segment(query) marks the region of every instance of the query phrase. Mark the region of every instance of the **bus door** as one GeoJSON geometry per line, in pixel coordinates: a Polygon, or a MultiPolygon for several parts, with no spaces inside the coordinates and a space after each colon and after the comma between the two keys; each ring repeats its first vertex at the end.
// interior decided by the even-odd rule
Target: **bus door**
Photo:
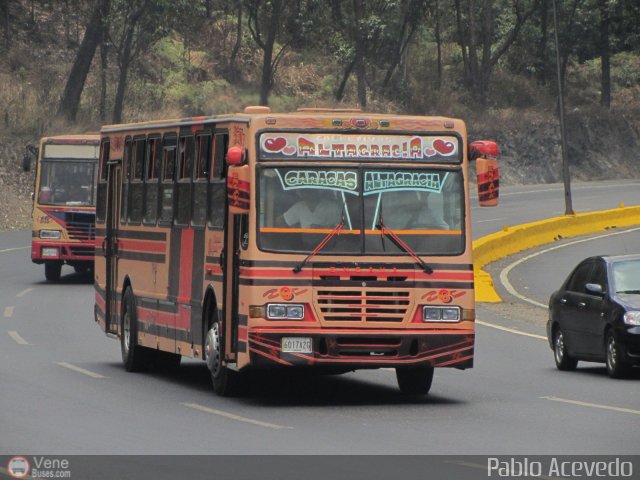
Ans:
{"type": "Polygon", "coordinates": [[[237,349],[239,318],[238,319],[239,304],[240,255],[243,232],[242,225],[246,223],[247,214],[241,215],[229,213],[228,216],[224,250],[225,253],[223,262],[225,308],[224,313],[225,320],[224,329],[225,346],[224,344],[225,358],[229,361],[237,361],[237,349]]]}
{"type": "Polygon", "coordinates": [[[110,333],[117,334],[119,326],[119,305],[120,299],[118,293],[118,224],[120,212],[120,208],[122,184],[122,167],[120,162],[108,162],[108,183],[107,205],[106,218],[106,233],[103,249],[105,253],[106,261],[106,301],[105,324],[105,332],[110,333]]]}

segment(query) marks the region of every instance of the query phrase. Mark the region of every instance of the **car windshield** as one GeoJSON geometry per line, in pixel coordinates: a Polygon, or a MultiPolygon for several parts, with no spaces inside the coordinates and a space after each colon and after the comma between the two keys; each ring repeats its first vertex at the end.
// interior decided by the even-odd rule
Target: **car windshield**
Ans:
{"type": "Polygon", "coordinates": [[[42,159],[38,200],[41,205],[66,205],[89,206],[95,205],[95,190],[94,186],[95,160],[91,159],[80,161],[50,160],[42,159]]]}
{"type": "Polygon", "coordinates": [[[628,260],[626,261],[614,262],[612,265],[612,275],[614,287],[614,291],[620,293],[627,292],[636,293],[640,292],[640,260],[628,260]]]}
{"type": "Polygon", "coordinates": [[[464,201],[462,176],[459,170],[420,169],[395,167],[391,169],[377,167],[341,168],[294,167],[264,167],[259,170],[259,245],[262,250],[286,252],[310,252],[338,225],[345,221],[339,233],[318,254],[347,254],[406,255],[407,253],[382,234],[381,226],[392,231],[412,250],[419,254],[450,255],[462,253],[464,246],[464,201]]]}

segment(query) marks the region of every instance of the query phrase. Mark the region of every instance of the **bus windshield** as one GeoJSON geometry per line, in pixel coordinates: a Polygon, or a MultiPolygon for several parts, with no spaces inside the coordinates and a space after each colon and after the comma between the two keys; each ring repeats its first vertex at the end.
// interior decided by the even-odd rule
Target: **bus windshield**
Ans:
{"type": "Polygon", "coordinates": [[[407,255],[404,251],[382,234],[382,227],[392,231],[414,252],[424,255],[458,255],[464,250],[464,191],[461,171],[457,169],[382,167],[341,168],[337,167],[263,167],[259,169],[259,201],[258,224],[260,249],[268,251],[309,253],[340,224],[344,225],[318,255],[334,254],[407,255]]]}
{"type": "Polygon", "coordinates": [[[51,159],[43,158],[41,166],[38,202],[43,205],[95,206],[95,189],[94,185],[95,167],[95,159],[79,160],[71,160],[51,159]]]}

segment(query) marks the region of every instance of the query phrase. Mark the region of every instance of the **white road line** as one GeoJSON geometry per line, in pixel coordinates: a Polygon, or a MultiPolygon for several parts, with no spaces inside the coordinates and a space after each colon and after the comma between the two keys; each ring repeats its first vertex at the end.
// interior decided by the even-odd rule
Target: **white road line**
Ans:
{"type": "Polygon", "coordinates": [[[28,288],[15,295],[19,298],[22,297],[33,290],[33,288],[28,288]]]}
{"type": "Polygon", "coordinates": [[[13,314],[15,306],[9,306],[4,309],[4,313],[3,314],[5,318],[11,318],[13,314]]]}
{"type": "Polygon", "coordinates": [[[547,337],[545,336],[524,332],[514,329],[494,324],[482,321],[476,319],[475,323],[488,327],[520,335],[538,339],[547,340],[547,337]]]}
{"type": "Polygon", "coordinates": [[[475,223],[484,223],[500,221],[505,220],[508,218],[506,217],[501,217],[497,218],[483,220],[475,221],[475,223]]]}
{"type": "Polygon", "coordinates": [[[624,234],[640,230],[640,226],[622,231],[612,232],[593,237],[572,241],[561,245],[557,245],[528,255],[510,264],[500,272],[500,281],[507,291],[512,295],[526,302],[542,308],[548,308],[548,305],[536,301],[518,292],[510,282],[508,277],[510,272],[517,266],[533,258],[558,249],[577,244],[612,236],[624,234]]]}
{"type": "Polygon", "coordinates": [[[263,427],[277,430],[286,429],[292,429],[292,427],[274,424],[253,419],[240,416],[227,412],[203,406],[198,404],[192,403],[186,403],[182,402],[181,405],[197,410],[208,413],[224,417],[230,419],[263,427]]]}
{"type": "Polygon", "coordinates": [[[108,378],[102,375],[85,369],[68,363],[66,362],[56,362],[56,364],[60,366],[71,370],[88,376],[94,378],[98,379],[99,378],[108,378]]]}
{"type": "Polygon", "coordinates": [[[8,334],[17,344],[22,345],[29,345],[29,343],[20,336],[17,332],[12,330],[8,332],[8,334]]]}
{"type": "Polygon", "coordinates": [[[12,252],[13,251],[24,250],[32,248],[29,246],[25,246],[27,247],[21,247],[11,248],[0,250],[0,253],[12,252]]]}
{"type": "Polygon", "coordinates": [[[581,406],[601,409],[631,414],[640,415],[640,410],[618,407],[608,405],[598,404],[580,401],[560,398],[551,396],[543,396],[542,399],[558,402],[571,404],[581,406]]]}

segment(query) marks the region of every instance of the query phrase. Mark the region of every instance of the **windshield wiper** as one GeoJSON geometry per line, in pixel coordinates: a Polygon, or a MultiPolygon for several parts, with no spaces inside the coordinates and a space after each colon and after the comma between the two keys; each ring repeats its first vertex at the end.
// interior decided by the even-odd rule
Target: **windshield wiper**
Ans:
{"type": "Polygon", "coordinates": [[[339,235],[345,223],[345,217],[344,210],[343,208],[341,220],[322,240],[308,256],[301,262],[293,268],[293,273],[299,273],[308,261],[310,259],[323,249],[334,236],[339,235]]]}
{"type": "Polygon", "coordinates": [[[382,235],[385,236],[391,240],[393,244],[411,256],[415,261],[423,270],[425,273],[429,274],[433,273],[433,269],[422,260],[406,243],[401,240],[395,232],[384,225],[382,219],[382,213],[380,212],[377,223],[376,228],[380,230],[382,235]]]}
{"type": "Polygon", "coordinates": [[[615,293],[620,294],[640,294],[640,290],[626,290],[622,291],[618,291],[615,293]]]}

